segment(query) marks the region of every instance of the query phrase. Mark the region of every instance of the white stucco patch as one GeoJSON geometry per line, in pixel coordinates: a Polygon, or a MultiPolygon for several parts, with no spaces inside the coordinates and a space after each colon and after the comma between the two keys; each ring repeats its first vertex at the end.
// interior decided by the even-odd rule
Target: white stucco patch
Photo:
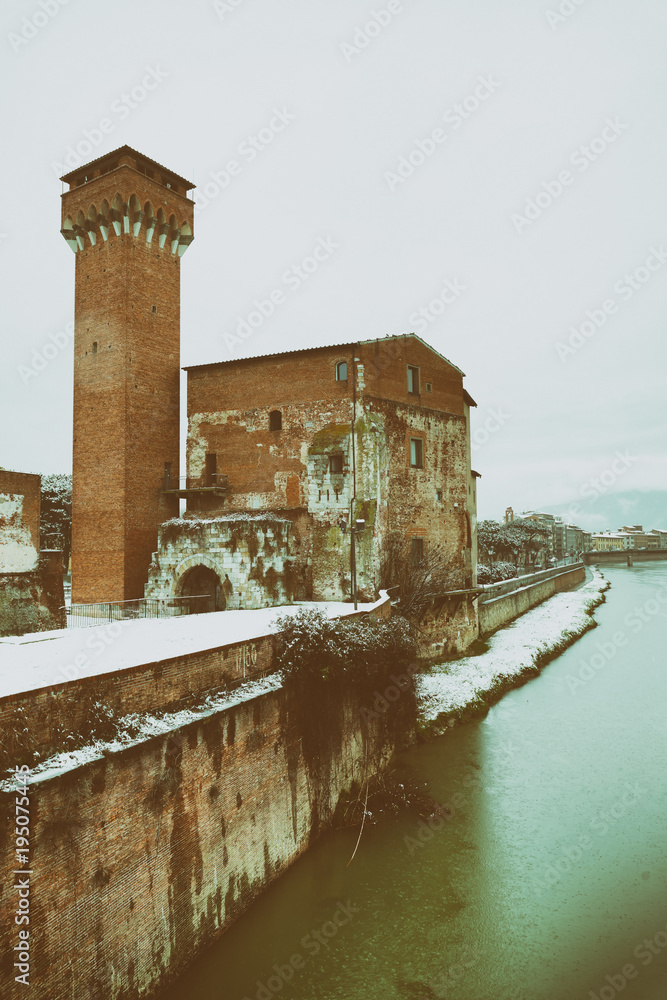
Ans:
{"type": "Polygon", "coordinates": [[[22,520],[23,496],[11,494],[0,494],[0,573],[17,573],[34,571],[38,564],[39,555],[32,541],[32,537],[29,530],[23,525],[22,520]]]}

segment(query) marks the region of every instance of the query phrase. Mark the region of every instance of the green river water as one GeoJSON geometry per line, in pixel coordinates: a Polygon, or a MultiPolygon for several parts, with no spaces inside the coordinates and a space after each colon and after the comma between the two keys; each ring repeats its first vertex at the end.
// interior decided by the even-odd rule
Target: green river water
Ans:
{"type": "Polygon", "coordinates": [[[667,996],[667,656],[667,563],[639,563],[633,567],[605,567],[613,588],[595,615],[600,627],[589,632],[530,683],[507,694],[483,719],[454,729],[444,736],[399,754],[397,768],[450,808],[451,814],[434,832],[410,815],[366,827],[354,862],[347,868],[359,831],[346,830],[326,835],[275,884],[161,1000],[268,1000],[277,996],[291,1000],[553,1000],[665,1000],[667,996]]]}

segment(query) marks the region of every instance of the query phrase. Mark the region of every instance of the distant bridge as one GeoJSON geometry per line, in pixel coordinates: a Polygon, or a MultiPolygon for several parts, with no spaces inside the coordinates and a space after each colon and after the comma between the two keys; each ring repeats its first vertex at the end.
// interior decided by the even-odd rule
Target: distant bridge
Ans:
{"type": "Polygon", "coordinates": [[[583,560],[586,565],[618,563],[629,565],[642,561],[650,561],[663,560],[667,559],[667,549],[663,549],[603,551],[590,551],[583,554],[583,560]]]}

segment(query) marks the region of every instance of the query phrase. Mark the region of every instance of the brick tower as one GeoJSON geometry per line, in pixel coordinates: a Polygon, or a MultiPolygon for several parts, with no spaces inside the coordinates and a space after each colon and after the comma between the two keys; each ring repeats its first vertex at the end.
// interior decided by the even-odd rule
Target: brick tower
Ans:
{"type": "Polygon", "coordinates": [[[193,238],[194,202],[186,196],[195,185],[125,145],[119,149],[63,176],[70,188],[62,196],[62,234],[76,255],[74,365],[74,406],[72,544],[73,602],[116,601],[142,597],[152,553],[157,549],[157,525],[178,513],[177,494],[164,495],[164,478],[173,482],[179,475],[180,284],[180,258],[193,238]]]}

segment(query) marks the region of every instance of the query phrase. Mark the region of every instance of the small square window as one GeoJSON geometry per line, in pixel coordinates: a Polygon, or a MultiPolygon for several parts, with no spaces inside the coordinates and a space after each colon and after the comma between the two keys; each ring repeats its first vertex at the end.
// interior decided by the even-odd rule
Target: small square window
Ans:
{"type": "Polygon", "coordinates": [[[330,456],[329,463],[329,469],[330,473],[335,474],[343,474],[343,454],[335,454],[330,456]]]}
{"type": "Polygon", "coordinates": [[[423,440],[420,438],[410,438],[410,466],[414,468],[423,468],[424,462],[423,440]]]}
{"type": "Polygon", "coordinates": [[[433,387],[431,382],[426,382],[425,385],[426,391],[430,393],[433,391],[433,387]]]}
{"type": "Polygon", "coordinates": [[[347,362],[342,362],[337,363],[336,368],[336,380],[341,381],[346,381],[348,377],[348,369],[347,362]]]}
{"type": "Polygon", "coordinates": [[[407,383],[408,393],[412,394],[419,395],[420,391],[420,371],[418,367],[407,365],[407,383]]]}

